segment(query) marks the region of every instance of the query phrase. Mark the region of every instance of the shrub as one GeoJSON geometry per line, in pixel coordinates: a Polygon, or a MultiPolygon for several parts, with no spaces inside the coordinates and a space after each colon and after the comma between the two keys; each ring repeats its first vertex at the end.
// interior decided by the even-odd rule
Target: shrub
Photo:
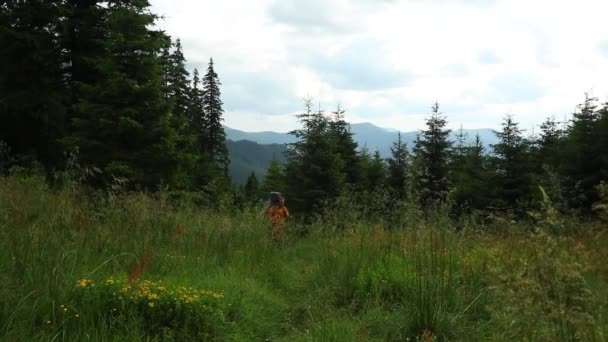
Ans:
{"type": "Polygon", "coordinates": [[[583,275],[585,270],[574,255],[568,252],[565,246],[567,238],[555,238],[541,231],[537,235],[530,237],[526,245],[527,252],[515,258],[510,257],[507,251],[493,250],[494,262],[490,276],[498,280],[499,285],[493,291],[496,298],[491,309],[497,323],[502,327],[497,330],[503,331],[507,339],[527,336],[534,340],[593,340],[595,323],[593,315],[596,311],[594,299],[583,275]]]}
{"type": "Polygon", "coordinates": [[[598,192],[600,196],[600,201],[594,205],[593,209],[603,221],[608,222],[608,183],[603,182],[597,186],[598,192]]]}

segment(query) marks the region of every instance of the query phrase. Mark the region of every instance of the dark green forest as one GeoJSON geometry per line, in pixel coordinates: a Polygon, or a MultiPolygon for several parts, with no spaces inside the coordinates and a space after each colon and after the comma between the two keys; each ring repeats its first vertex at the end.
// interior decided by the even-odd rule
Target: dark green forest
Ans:
{"type": "MultiPolygon", "coordinates": [[[[290,208],[304,214],[343,204],[346,197],[364,207],[368,197],[385,198],[382,208],[393,208],[405,203],[415,203],[420,209],[445,208],[454,216],[473,212],[497,215],[526,216],[527,211],[540,205],[542,189],[551,196],[558,211],[593,218],[606,190],[604,183],[608,178],[608,105],[591,96],[581,96],[582,102],[569,121],[560,123],[549,114],[538,134],[530,135],[520,128],[515,116],[505,115],[501,129],[495,132],[498,142],[488,148],[479,137],[474,138],[446,129],[448,116],[442,113],[439,103],[430,104],[425,130],[420,131],[412,147],[406,145],[400,135],[391,148],[391,156],[387,158],[356,143],[342,107],[329,110],[313,109],[312,99],[306,99],[298,118],[302,128],[290,132],[297,140],[288,144],[283,156],[281,145],[256,147],[259,155],[248,154],[250,142],[227,142],[222,120],[221,82],[211,57],[206,70],[189,72],[180,39],[154,28],[160,17],[151,12],[149,1],[109,1],[87,0],[27,1],[7,0],[0,5],[0,171],[3,175],[24,170],[43,172],[50,185],[61,186],[64,172],[78,168],[84,184],[93,190],[120,185],[125,191],[205,193],[209,204],[222,197],[234,198],[234,202],[254,202],[264,199],[267,191],[280,191],[286,194],[290,208]],[[245,160],[252,172],[229,175],[230,155],[237,156],[236,167],[245,160]],[[245,187],[236,185],[248,178],[245,187]],[[264,169],[272,159],[270,170],[264,169]]],[[[369,210],[369,215],[382,215],[383,210],[369,210]]]]}

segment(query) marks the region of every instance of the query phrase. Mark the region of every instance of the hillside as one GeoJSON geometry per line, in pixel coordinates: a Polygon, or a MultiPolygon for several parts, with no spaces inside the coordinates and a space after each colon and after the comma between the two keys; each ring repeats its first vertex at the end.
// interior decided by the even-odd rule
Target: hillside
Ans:
{"type": "Polygon", "coordinates": [[[238,184],[245,184],[247,179],[251,172],[255,172],[258,178],[262,178],[266,173],[268,167],[274,156],[281,162],[285,161],[283,153],[285,149],[285,145],[279,144],[261,144],[247,140],[241,140],[237,141],[229,140],[227,142],[231,162],[229,168],[232,181],[238,184]]]}

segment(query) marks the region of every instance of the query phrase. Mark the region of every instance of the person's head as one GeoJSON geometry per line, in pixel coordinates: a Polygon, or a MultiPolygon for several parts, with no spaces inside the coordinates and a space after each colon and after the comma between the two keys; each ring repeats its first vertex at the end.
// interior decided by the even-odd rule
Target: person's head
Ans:
{"type": "Polygon", "coordinates": [[[271,192],[270,195],[270,204],[276,206],[282,205],[282,204],[284,200],[282,194],[281,194],[277,192],[271,192]]]}

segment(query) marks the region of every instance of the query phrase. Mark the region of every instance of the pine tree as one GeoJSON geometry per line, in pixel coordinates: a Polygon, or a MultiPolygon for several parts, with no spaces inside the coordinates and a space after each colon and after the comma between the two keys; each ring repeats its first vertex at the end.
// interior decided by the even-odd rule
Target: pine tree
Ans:
{"type": "Polygon", "coordinates": [[[286,188],[284,171],[282,166],[274,155],[272,160],[267,171],[261,190],[266,196],[271,192],[285,192],[286,188]]]}
{"type": "Polygon", "coordinates": [[[306,112],[296,115],[303,127],[291,132],[299,141],[288,145],[288,149],[286,153],[287,160],[286,171],[286,178],[288,182],[288,193],[291,198],[290,202],[295,209],[310,213],[316,206],[324,201],[337,197],[343,191],[345,182],[344,164],[334,145],[335,141],[331,129],[331,123],[322,110],[313,112],[311,99],[305,101],[306,112]]]}
{"type": "MultiPolygon", "coordinates": [[[[107,17],[109,13],[100,0],[66,0],[63,6],[65,32],[61,36],[61,43],[66,55],[67,79],[71,92],[71,104],[79,103],[83,95],[81,91],[82,85],[93,85],[100,80],[102,76],[97,66],[98,57],[104,55],[104,42],[107,32],[107,17]]],[[[78,113],[71,113],[71,117],[78,116],[78,113]]]]}
{"type": "Polygon", "coordinates": [[[254,201],[258,199],[259,193],[259,183],[256,176],[254,172],[252,172],[248,178],[244,189],[246,198],[250,201],[254,201]]]}
{"type": "Polygon", "coordinates": [[[25,1],[7,0],[0,3],[0,141],[4,141],[22,164],[32,160],[41,161],[48,171],[59,166],[62,158],[61,147],[57,140],[65,133],[65,120],[68,108],[69,92],[65,80],[64,59],[59,38],[62,8],[60,3],[40,0],[25,1]]]}
{"type": "Polygon", "coordinates": [[[435,103],[432,107],[432,116],[426,120],[427,129],[421,132],[421,136],[416,141],[415,150],[418,169],[416,183],[419,193],[424,208],[444,202],[450,189],[449,174],[449,153],[452,143],[448,138],[451,131],[444,128],[446,124],[446,120],[439,111],[439,104],[435,103]]]}
{"type": "Polygon", "coordinates": [[[398,132],[398,137],[391,148],[391,157],[387,160],[388,164],[388,185],[397,198],[401,200],[405,199],[407,192],[407,185],[409,162],[409,154],[406,143],[402,139],[401,132],[398,132]]]}
{"type": "Polygon", "coordinates": [[[528,165],[528,146],[522,135],[522,131],[518,128],[518,123],[514,121],[512,115],[507,115],[504,120],[502,126],[502,131],[494,131],[500,142],[492,146],[495,156],[495,165],[496,177],[495,184],[497,187],[499,199],[503,201],[509,209],[516,209],[518,204],[530,193],[531,182],[528,165]]]}
{"type": "Polygon", "coordinates": [[[373,155],[371,155],[368,149],[365,145],[359,152],[359,156],[361,172],[361,176],[362,178],[357,189],[369,192],[373,192],[385,189],[387,184],[387,174],[385,161],[381,156],[377,149],[373,155]]]}
{"type": "Polygon", "coordinates": [[[361,168],[359,156],[357,152],[358,145],[353,138],[353,134],[350,130],[350,125],[346,122],[344,116],[345,112],[339,104],[337,108],[332,114],[332,120],[330,123],[330,129],[335,140],[334,145],[337,153],[344,162],[344,166],[345,182],[353,186],[357,185],[361,180],[361,168]]]}
{"type": "Polygon", "coordinates": [[[194,139],[193,147],[197,157],[197,161],[193,175],[193,182],[195,187],[198,188],[207,184],[217,177],[217,167],[211,157],[207,152],[206,139],[206,126],[207,120],[205,114],[203,100],[204,95],[198,70],[194,68],[193,75],[192,85],[189,91],[188,120],[188,132],[193,135],[194,139]]]}
{"type": "Polygon", "coordinates": [[[487,206],[489,197],[488,190],[488,172],[484,146],[478,133],[472,146],[464,147],[463,154],[459,166],[453,170],[454,174],[453,180],[454,188],[451,197],[456,204],[455,209],[458,214],[474,209],[478,210],[483,209],[487,206]]]}
{"type": "Polygon", "coordinates": [[[459,178],[465,167],[466,161],[466,157],[470,148],[466,143],[468,136],[467,134],[461,126],[455,135],[455,140],[454,145],[450,152],[450,179],[453,185],[456,187],[457,178],[459,178]]]}
{"type": "Polygon", "coordinates": [[[194,68],[193,74],[192,85],[189,90],[188,119],[189,128],[197,137],[197,148],[199,153],[203,154],[205,150],[204,141],[205,128],[206,120],[203,102],[203,91],[201,87],[201,82],[198,70],[194,68]]]}
{"type": "Polygon", "coordinates": [[[387,174],[386,165],[384,160],[381,156],[379,151],[376,150],[371,160],[367,170],[367,180],[369,188],[367,189],[370,191],[377,191],[382,189],[386,186],[387,182],[387,174]]]}
{"type": "Polygon", "coordinates": [[[595,158],[597,158],[597,168],[599,171],[600,179],[604,182],[608,182],[608,101],[603,106],[598,112],[598,118],[596,126],[595,124],[594,135],[597,137],[595,158]]]}
{"type": "MultiPolygon", "coordinates": [[[[66,116],[66,135],[70,135],[74,128],[71,124],[84,118],[80,106],[81,102],[86,101],[88,89],[103,81],[104,76],[99,67],[100,62],[106,55],[106,47],[104,41],[108,34],[108,19],[109,11],[107,7],[103,6],[103,1],[97,0],[68,0],[63,2],[63,30],[58,34],[64,55],[65,80],[70,92],[69,106],[66,116]]],[[[67,146],[63,144],[62,148],[66,149],[73,153],[74,146],[67,146]]]]}
{"type": "Polygon", "coordinates": [[[598,150],[601,135],[603,134],[596,129],[600,120],[600,114],[597,110],[597,99],[589,96],[586,94],[584,103],[578,106],[578,110],[574,115],[566,143],[566,156],[567,162],[563,165],[562,169],[568,180],[567,185],[570,190],[569,198],[571,199],[571,206],[579,210],[584,214],[590,214],[592,205],[598,200],[597,186],[602,178],[602,157],[606,153],[598,150]]]}
{"type": "Polygon", "coordinates": [[[107,4],[106,37],[104,44],[104,55],[97,57],[96,62],[101,78],[96,84],[82,85],[82,97],[76,105],[78,116],[72,120],[72,133],[63,140],[70,147],[79,147],[81,158],[86,164],[100,168],[103,172],[100,185],[109,182],[114,177],[123,177],[129,180],[131,185],[148,189],[154,189],[160,184],[173,184],[179,158],[175,146],[175,132],[170,125],[169,114],[169,107],[163,97],[162,88],[162,76],[158,56],[166,38],[161,32],[149,29],[155,22],[156,16],[150,13],[148,1],[124,1],[111,1],[107,4]]]}
{"type": "Polygon", "coordinates": [[[453,146],[451,161],[453,165],[453,169],[457,169],[461,166],[464,161],[464,158],[467,153],[469,149],[466,142],[468,137],[467,133],[463,130],[462,125],[456,133],[455,138],[456,138],[454,148],[453,146]]]}
{"type": "Polygon", "coordinates": [[[540,126],[540,134],[532,140],[529,147],[530,163],[530,175],[533,179],[532,183],[541,185],[543,188],[551,197],[553,205],[561,209],[565,209],[565,196],[567,195],[564,191],[565,181],[564,177],[560,175],[561,167],[564,161],[563,152],[565,145],[565,131],[561,128],[563,124],[556,121],[555,117],[548,117],[540,126]]]}
{"type": "Polygon", "coordinates": [[[171,107],[171,123],[172,127],[175,132],[175,145],[177,161],[177,168],[175,177],[176,181],[175,186],[181,188],[187,188],[193,185],[199,187],[198,178],[197,165],[201,156],[197,147],[198,133],[193,129],[191,120],[192,116],[190,105],[194,102],[190,98],[192,92],[190,87],[189,74],[185,67],[186,60],[183,54],[181,40],[177,38],[174,50],[170,53],[167,60],[165,60],[165,47],[163,47],[160,60],[161,69],[166,69],[167,74],[163,74],[163,81],[166,85],[166,96],[171,107]]]}
{"type": "Polygon", "coordinates": [[[216,167],[227,177],[228,171],[228,167],[230,163],[224,129],[222,125],[223,117],[222,119],[223,111],[222,106],[223,104],[220,98],[221,93],[219,86],[221,85],[219,78],[214,69],[213,59],[210,59],[207,72],[203,78],[203,106],[205,122],[204,123],[203,144],[206,154],[216,163],[216,167]]]}
{"type": "Polygon", "coordinates": [[[564,133],[560,128],[560,124],[556,121],[555,117],[549,117],[540,125],[541,133],[536,143],[538,150],[538,154],[536,159],[541,165],[539,166],[546,165],[555,169],[559,166],[561,158],[561,150],[563,146],[564,133]]]}
{"type": "Polygon", "coordinates": [[[358,152],[359,165],[361,170],[361,180],[358,184],[356,188],[358,191],[364,190],[368,190],[370,186],[368,180],[368,172],[372,161],[372,157],[366,144],[358,152]]]}
{"type": "Polygon", "coordinates": [[[172,110],[173,116],[177,118],[185,124],[185,118],[190,102],[189,96],[190,94],[190,89],[189,74],[185,67],[186,60],[183,54],[181,42],[179,38],[176,41],[174,51],[169,56],[168,74],[166,76],[166,81],[168,85],[168,97],[173,105],[172,110]]]}
{"type": "Polygon", "coordinates": [[[560,124],[556,121],[555,117],[549,117],[540,125],[541,133],[539,139],[540,143],[539,144],[542,150],[548,151],[558,144],[560,140],[563,136],[563,133],[559,127],[560,124]]]}
{"type": "Polygon", "coordinates": [[[162,45],[161,51],[159,55],[159,63],[161,68],[162,76],[162,91],[165,101],[171,103],[170,92],[170,75],[172,66],[171,53],[170,51],[172,42],[171,43],[171,38],[167,36],[165,40],[162,45]]]}
{"type": "Polygon", "coordinates": [[[424,169],[422,158],[422,141],[421,134],[417,133],[413,143],[412,153],[410,157],[410,165],[409,174],[407,182],[411,185],[409,190],[412,195],[419,201],[421,196],[422,191],[417,187],[422,177],[424,169]]]}

